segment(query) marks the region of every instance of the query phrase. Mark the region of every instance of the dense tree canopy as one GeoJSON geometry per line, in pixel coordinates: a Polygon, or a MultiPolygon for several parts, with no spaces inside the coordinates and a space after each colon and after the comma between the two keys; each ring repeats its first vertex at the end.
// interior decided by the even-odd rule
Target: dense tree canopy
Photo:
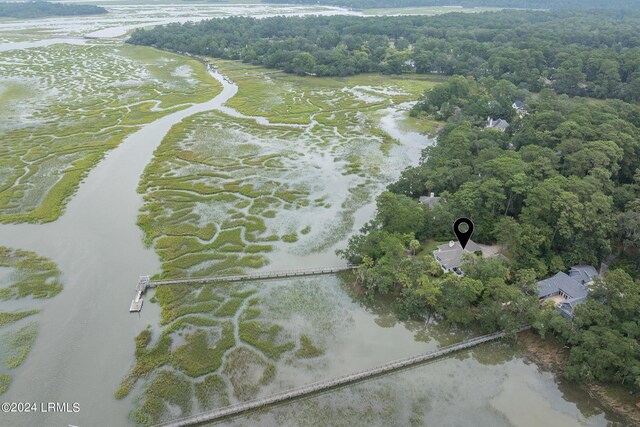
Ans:
{"type": "Polygon", "coordinates": [[[0,17],[8,17],[25,19],[28,18],[35,18],[49,16],[61,16],[84,15],[100,14],[107,13],[107,10],[101,7],[93,5],[82,5],[54,3],[43,1],[29,1],[27,2],[6,2],[0,3],[0,17]]]}
{"type": "Polygon", "coordinates": [[[348,75],[365,72],[378,72],[394,74],[406,72],[456,74],[477,78],[490,77],[505,81],[502,87],[495,87],[497,104],[488,109],[506,114],[510,111],[505,101],[513,90],[526,89],[537,92],[547,85],[562,93],[600,98],[618,98],[631,102],[640,100],[640,12],[593,11],[587,12],[565,11],[504,11],[489,13],[452,13],[436,16],[359,17],[343,16],[276,17],[260,19],[236,17],[157,27],[149,30],[136,30],[128,41],[134,44],[149,45],[177,51],[243,61],[302,75],[348,75]]]}
{"type": "Polygon", "coordinates": [[[399,181],[389,186],[392,192],[414,197],[430,192],[438,193],[447,202],[438,204],[427,217],[427,230],[412,231],[437,237],[447,237],[452,219],[461,216],[469,216],[477,226],[475,238],[486,241],[498,240],[510,249],[521,267],[534,268],[541,276],[554,271],[558,266],[585,263],[597,265],[619,245],[630,248],[638,248],[640,188],[638,182],[640,167],[640,107],[614,100],[603,102],[555,95],[550,89],[534,95],[509,86],[508,82],[489,79],[479,80],[456,76],[426,94],[424,100],[415,107],[415,114],[429,113],[450,121],[439,134],[439,143],[425,150],[422,165],[404,171],[399,181]],[[488,116],[508,119],[511,124],[504,133],[483,128],[488,116]],[[526,101],[526,115],[518,116],[510,104],[516,100],[526,101]]]}
{"type": "MultiPolygon", "coordinates": [[[[395,294],[399,316],[433,318],[461,325],[474,325],[483,331],[502,329],[513,332],[527,322],[542,334],[553,333],[563,338],[572,348],[566,374],[570,379],[618,381],[640,388],[640,325],[635,321],[640,310],[640,105],[640,12],[600,11],[508,11],[495,13],[366,18],[347,16],[321,17],[227,18],[135,31],[129,42],[202,55],[235,59],[303,75],[346,75],[363,72],[404,73],[439,73],[453,76],[447,82],[429,90],[411,112],[414,116],[427,115],[447,122],[438,134],[437,143],[424,150],[420,165],[408,169],[377,200],[377,214],[340,254],[356,264],[359,283],[369,295],[395,294]],[[568,321],[551,306],[539,307],[536,281],[576,264],[599,264],[613,254],[619,259],[589,295],[587,304],[577,307],[574,322],[568,321]],[[453,239],[452,224],[460,216],[471,218],[475,224],[474,241],[500,244],[508,259],[467,255],[463,265],[464,277],[444,273],[432,255],[420,243],[453,239]],[[441,199],[431,208],[418,202],[418,197],[434,191],[441,199]],[[506,120],[509,125],[504,132],[486,127],[488,118],[506,120]]],[[[580,3],[595,6],[593,0],[580,3]]]]}
{"type": "Polygon", "coordinates": [[[428,91],[411,112],[415,115],[429,114],[447,122],[440,132],[437,143],[424,150],[421,165],[406,169],[378,200],[378,215],[353,238],[341,255],[353,262],[361,262],[358,281],[371,293],[396,292],[398,312],[407,317],[426,313],[460,325],[474,324],[486,331],[501,329],[513,331],[527,321],[541,334],[552,333],[564,339],[572,348],[564,374],[573,381],[598,380],[620,382],[640,389],[640,325],[636,319],[640,309],[640,239],[640,106],[616,100],[602,101],[558,95],[549,88],[533,94],[505,80],[456,76],[428,91]],[[596,283],[585,304],[577,307],[573,323],[561,316],[552,304],[539,309],[536,281],[577,264],[599,264],[613,253],[623,260],[596,283]],[[499,242],[510,261],[469,255],[463,267],[465,278],[443,273],[433,257],[412,247],[411,238],[453,239],[452,225],[456,218],[465,216],[475,223],[474,240],[486,243],[499,242]],[[487,116],[506,119],[510,122],[505,132],[486,128],[487,116]],[[441,199],[431,208],[419,204],[417,197],[434,191],[441,199]],[[421,221],[407,215],[419,208],[425,213],[421,221]],[[518,112],[512,105],[516,101],[525,103],[518,112]],[[388,220],[389,212],[399,212],[395,221],[388,220]]]}
{"type": "Polygon", "coordinates": [[[516,8],[550,9],[640,9],[640,2],[636,0],[524,0],[262,0],[266,3],[309,4],[318,4],[338,6],[361,9],[372,8],[424,7],[446,6],[461,7],[493,7],[516,8]]]}

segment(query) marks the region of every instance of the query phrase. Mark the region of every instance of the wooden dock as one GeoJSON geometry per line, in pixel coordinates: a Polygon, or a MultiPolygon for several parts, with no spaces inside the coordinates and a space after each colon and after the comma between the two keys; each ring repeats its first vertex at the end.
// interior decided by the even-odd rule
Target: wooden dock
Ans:
{"type": "MultiPolygon", "coordinates": [[[[275,405],[311,396],[336,388],[345,386],[381,375],[400,370],[444,356],[449,354],[502,338],[506,333],[502,331],[495,333],[474,338],[430,352],[385,363],[381,365],[336,378],[318,382],[292,389],[267,397],[183,418],[157,425],[157,427],[178,427],[198,425],[206,423],[212,423],[231,418],[245,415],[253,411],[265,409],[275,405]]],[[[529,329],[528,325],[520,330],[529,329]]]]}
{"type": "Polygon", "coordinates": [[[132,312],[140,312],[142,308],[143,302],[143,300],[141,299],[135,299],[133,300],[132,300],[129,311],[132,312]]]}
{"type": "Polygon", "coordinates": [[[140,276],[136,289],[135,297],[130,306],[130,312],[139,312],[142,307],[142,296],[146,291],[147,288],[154,288],[158,286],[185,284],[204,284],[209,283],[232,282],[250,281],[313,276],[330,274],[334,274],[345,271],[356,269],[357,265],[347,264],[348,265],[327,267],[298,269],[264,272],[238,275],[224,275],[204,277],[168,279],[164,280],[151,280],[149,276],[140,276]]]}
{"type": "Polygon", "coordinates": [[[142,308],[143,302],[142,295],[146,290],[150,282],[150,276],[140,276],[136,288],[135,296],[131,303],[129,311],[132,312],[140,312],[142,308]]]}

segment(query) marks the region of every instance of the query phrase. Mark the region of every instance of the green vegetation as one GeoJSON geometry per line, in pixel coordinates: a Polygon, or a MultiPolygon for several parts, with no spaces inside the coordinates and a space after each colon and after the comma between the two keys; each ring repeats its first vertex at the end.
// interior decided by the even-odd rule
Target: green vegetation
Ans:
{"type": "Polygon", "coordinates": [[[261,385],[265,385],[271,382],[275,375],[275,366],[256,353],[244,347],[237,347],[230,352],[227,357],[229,362],[225,367],[224,371],[233,385],[235,397],[243,401],[249,400],[255,398],[261,385]]]}
{"type": "Polygon", "coordinates": [[[49,16],[72,16],[89,15],[104,14],[108,12],[105,8],[93,5],[64,4],[58,3],[54,3],[38,0],[39,1],[16,2],[4,2],[0,3],[0,17],[6,17],[24,19],[37,18],[49,16]]]}
{"type": "MultiPolygon", "coordinates": [[[[137,221],[144,232],[145,242],[157,251],[162,261],[162,277],[193,276],[239,272],[266,265],[268,253],[282,245],[331,244],[345,236],[341,229],[351,227],[354,212],[369,201],[372,193],[386,177],[380,171],[388,168],[383,148],[397,143],[378,127],[382,116],[379,112],[391,106],[410,101],[442,79],[426,76],[406,75],[392,78],[371,74],[342,78],[311,79],[279,73],[233,61],[214,61],[221,73],[239,84],[238,94],[226,104],[247,116],[265,117],[269,123],[230,116],[218,111],[197,114],[174,126],[162,142],[144,173],[138,189],[146,201],[137,221]],[[328,208],[338,212],[338,219],[311,241],[309,217],[318,213],[326,217],[328,208]],[[321,183],[327,172],[320,165],[335,169],[352,189],[346,192],[331,192],[321,183]],[[356,162],[359,172],[350,172],[356,162]]],[[[132,391],[140,378],[152,383],[155,374],[170,365],[178,376],[192,383],[200,410],[227,403],[231,395],[249,399],[276,376],[276,361],[318,357],[323,351],[309,339],[295,337],[285,329],[287,321],[260,315],[264,300],[251,285],[221,284],[158,287],[155,295],[161,308],[163,330],[149,348],[137,353],[138,361],[115,395],[121,399],[132,391]],[[234,325],[240,340],[236,341],[232,330],[225,332],[225,325],[234,325]],[[230,381],[233,391],[222,386],[230,381]],[[200,377],[212,378],[209,384],[200,377]]],[[[165,410],[154,400],[154,414],[167,420],[169,400],[164,399],[165,410]]],[[[407,121],[418,123],[424,119],[407,117],[407,121]]]]}
{"type": "Polygon", "coordinates": [[[307,335],[301,335],[300,340],[300,348],[295,352],[296,356],[303,358],[313,358],[324,354],[323,350],[313,345],[312,339],[307,335]]]}
{"type": "MultiPolygon", "coordinates": [[[[350,16],[330,16],[214,19],[193,24],[162,26],[147,30],[135,30],[128,43],[159,46],[170,50],[243,61],[300,75],[341,76],[370,72],[381,72],[386,74],[433,73],[504,79],[529,90],[540,91],[547,83],[561,93],[636,101],[640,100],[640,52],[636,35],[640,15],[639,11],[508,11],[501,12],[448,14],[433,16],[356,17],[350,16]]],[[[634,0],[636,10],[640,2],[634,0]]]]}
{"type": "Polygon", "coordinates": [[[216,316],[223,317],[233,316],[238,310],[243,303],[243,299],[239,298],[230,299],[216,311],[216,316]]]}
{"type": "Polygon", "coordinates": [[[227,386],[223,379],[219,375],[211,374],[206,377],[203,381],[194,384],[195,394],[199,404],[200,409],[205,410],[210,410],[216,408],[224,407],[230,405],[230,401],[226,390],[227,386]]]}
{"type": "Polygon", "coordinates": [[[266,117],[272,125],[257,124],[254,120],[233,118],[215,111],[195,115],[174,126],[156,151],[154,159],[146,169],[139,187],[146,200],[138,221],[145,234],[145,242],[155,247],[163,262],[163,275],[167,277],[207,275],[222,272],[233,273],[245,268],[260,268],[267,263],[266,254],[275,248],[267,242],[279,240],[285,243],[305,243],[310,229],[295,211],[303,210],[310,213],[332,208],[326,200],[333,200],[341,218],[320,239],[328,246],[342,235],[336,229],[350,227],[353,212],[369,201],[372,190],[382,177],[379,172],[384,161],[383,147],[395,145],[394,139],[377,128],[379,119],[374,112],[415,98],[421,91],[434,85],[434,79],[426,76],[403,76],[392,79],[370,74],[347,78],[330,78],[311,80],[296,76],[269,74],[266,69],[229,61],[216,61],[220,71],[239,85],[238,94],[226,104],[249,116],[266,117]],[[319,158],[331,162],[344,176],[359,175],[346,200],[319,185],[323,172],[310,160],[304,160],[306,149],[317,152],[319,158]],[[388,102],[382,102],[381,93],[389,93],[388,102]],[[292,223],[287,227],[280,218],[292,223]]]}
{"type": "Polygon", "coordinates": [[[610,270],[607,275],[593,286],[586,303],[576,307],[573,322],[569,321],[560,315],[553,307],[545,306],[534,326],[542,336],[549,333],[556,335],[572,349],[563,373],[568,379],[580,382],[590,382],[595,380],[622,384],[635,391],[640,390],[640,350],[637,315],[635,314],[640,306],[640,280],[634,280],[623,269],[610,270]]]}
{"type": "Polygon", "coordinates": [[[0,395],[6,392],[8,389],[11,382],[11,378],[8,374],[0,373],[0,395]]]}
{"type": "Polygon", "coordinates": [[[583,99],[558,96],[548,89],[535,96],[519,90],[508,82],[488,80],[480,83],[459,77],[431,93],[417,109],[428,112],[439,110],[442,116],[449,107],[462,109],[462,120],[452,115],[449,123],[440,135],[439,143],[424,154],[430,158],[420,166],[405,171],[400,180],[388,188],[399,194],[413,197],[430,190],[443,196],[448,202],[438,204],[426,219],[427,235],[450,237],[449,225],[457,217],[466,215],[472,219],[478,231],[474,236],[477,240],[489,242],[497,240],[509,250],[519,268],[532,268],[540,278],[568,266],[583,263],[597,265],[622,244],[631,255],[640,242],[636,237],[639,187],[640,123],[637,119],[640,107],[618,101],[593,102],[583,99]],[[481,129],[485,116],[503,117],[512,122],[506,133],[481,129]],[[520,118],[509,104],[521,96],[527,101],[527,114],[520,118]],[[448,90],[447,100],[440,103],[440,93],[448,90]],[[483,102],[493,100],[489,108],[483,102]],[[460,96],[459,89],[469,94],[460,96]]]}
{"type": "Polygon", "coordinates": [[[116,47],[105,45],[80,46],[62,44],[41,48],[12,50],[0,53],[0,95],[0,108],[5,116],[0,126],[0,139],[11,142],[0,148],[0,222],[52,222],[61,215],[65,204],[91,168],[101,160],[105,153],[116,146],[141,125],[183,108],[191,103],[209,100],[215,95],[217,84],[199,61],[168,53],[128,46],[116,47]],[[56,69],[55,78],[50,75],[50,69],[56,69]]]}
{"type": "Polygon", "coordinates": [[[431,16],[449,13],[472,13],[495,12],[500,10],[503,8],[495,7],[475,7],[469,8],[446,6],[427,6],[405,7],[383,7],[382,6],[375,8],[366,8],[361,11],[364,16],[383,16],[406,15],[420,15],[431,16]]]}
{"type": "Polygon", "coordinates": [[[16,312],[0,312],[0,328],[16,322],[24,318],[38,313],[41,310],[26,310],[28,311],[16,312]]]}
{"type": "Polygon", "coordinates": [[[640,9],[640,3],[636,0],[613,0],[609,1],[595,0],[528,0],[524,3],[520,0],[394,0],[390,1],[378,0],[261,0],[265,3],[308,4],[316,4],[338,6],[360,9],[375,8],[429,7],[462,7],[467,8],[490,7],[545,9],[640,9]]]}
{"type": "Polygon", "coordinates": [[[281,357],[282,353],[289,351],[295,347],[295,343],[291,342],[284,342],[277,344],[282,340],[278,338],[283,330],[283,327],[277,324],[268,326],[261,322],[255,321],[244,321],[240,323],[240,339],[260,350],[270,357],[277,360],[281,357]]]}
{"type": "MultiPolygon", "coordinates": [[[[53,262],[32,252],[0,246],[0,273],[4,281],[0,289],[0,309],[3,301],[30,297],[36,299],[45,299],[53,297],[62,291],[63,286],[60,280],[61,273],[53,262]]],[[[7,328],[0,336],[0,367],[7,370],[16,368],[22,364],[28,355],[35,341],[38,332],[37,323],[31,322],[21,327],[19,321],[39,313],[41,309],[30,309],[21,311],[5,312],[0,311],[0,328],[7,328]]],[[[6,392],[11,381],[10,374],[0,371],[0,394],[6,392]]]]}
{"type": "Polygon", "coordinates": [[[406,317],[434,316],[459,325],[475,325],[486,332],[502,328],[512,332],[524,323],[531,323],[538,332],[556,334],[572,348],[564,374],[573,381],[597,380],[622,383],[637,391],[640,387],[639,328],[634,314],[640,307],[640,281],[634,278],[640,265],[640,107],[617,100],[598,101],[555,94],[550,88],[534,94],[507,81],[457,76],[426,93],[413,114],[426,114],[449,121],[439,134],[438,144],[425,149],[421,165],[405,170],[400,179],[378,198],[377,214],[361,234],[353,237],[343,255],[353,262],[361,262],[357,279],[370,294],[395,294],[399,315],[406,317]],[[591,288],[586,304],[577,307],[573,323],[561,316],[552,304],[539,309],[536,281],[573,265],[586,264],[598,265],[612,254],[624,259],[591,288]],[[453,240],[452,223],[459,217],[469,217],[474,223],[474,240],[485,243],[497,242],[509,256],[509,260],[469,255],[462,267],[466,277],[444,274],[432,255],[407,255],[416,252],[415,239],[453,240]],[[506,119],[510,123],[505,132],[485,128],[487,116],[506,119]],[[431,208],[419,204],[417,196],[435,192],[441,199],[431,208]],[[520,112],[511,106],[516,99],[527,103],[520,112]]]}
{"type": "Polygon", "coordinates": [[[0,268],[7,268],[11,269],[9,284],[10,285],[0,288],[0,299],[5,300],[23,298],[29,296],[42,299],[46,298],[50,298],[58,294],[62,289],[62,284],[60,281],[61,274],[56,265],[47,258],[41,257],[32,252],[9,248],[0,246],[0,268]]]}
{"type": "Polygon", "coordinates": [[[134,420],[137,424],[148,425],[153,425],[162,421],[169,412],[165,402],[179,407],[182,413],[189,413],[192,406],[192,398],[193,392],[190,382],[182,378],[176,373],[170,371],[160,370],[145,391],[146,398],[142,406],[135,411],[133,416],[134,420]]]}
{"type": "Polygon", "coordinates": [[[282,241],[289,243],[293,243],[297,241],[298,239],[298,237],[296,233],[289,233],[291,234],[286,234],[281,237],[282,241]]]}
{"type": "Polygon", "coordinates": [[[30,323],[16,331],[8,331],[0,337],[0,342],[3,342],[3,347],[0,353],[2,364],[5,368],[10,369],[16,368],[22,364],[26,358],[32,347],[37,335],[37,325],[34,323],[30,323]]]}
{"type": "Polygon", "coordinates": [[[172,341],[169,336],[161,336],[155,347],[148,349],[147,347],[151,340],[151,331],[145,328],[136,338],[136,363],[133,369],[122,381],[121,386],[115,394],[116,399],[124,398],[131,390],[140,377],[145,377],[156,368],[164,365],[169,362],[169,351],[172,341]]]}
{"type": "Polygon", "coordinates": [[[200,410],[227,405],[231,392],[238,396],[254,396],[261,386],[271,381],[275,374],[275,366],[267,358],[277,359],[286,352],[294,353],[295,343],[289,342],[283,343],[282,327],[276,323],[259,320],[259,326],[247,325],[248,321],[255,322],[260,313],[254,306],[260,302],[253,287],[235,283],[229,284],[220,283],[209,285],[191,285],[159,287],[156,292],[162,309],[164,327],[155,339],[150,328],[143,330],[136,339],[136,364],[123,379],[115,395],[119,399],[126,397],[134,388],[139,380],[148,378],[145,395],[138,397],[143,400],[138,409],[131,414],[132,418],[143,424],[156,423],[176,416],[169,408],[177,403],[183,416],[188,414],[194,409],[184,405],[185,396],[180,395],[188,385],[187,397],[195,394],[200,410]],[[247,376],[257,372],[258,377],[254,383],[246,384],[247,376]],[[234,385],[234,390],[226,390],[224,378],[228,378],[234,385]],[[234,328],[239,328],[240,342],[235,342],[234,328]],[[168,384],[179,384],[179,388],[172,390],[168,384]],[[237,315],[241,320],[237,327],[234,320],[237,315]],[[173,368],[169,376],[167,367],[173,368]]]}
{"type": "Polygon", "coordinates": [[[185,344],[179,347],[174,351],[172,356],[174,366],[188,375],[194,377],[198,377],[207,373],[216,371],[222,364],[222,357],[225,352],[234,346],[235,342],[233,336],[233,326],[229,323],[225,323],[222,327],[220,339],[214,341],[211,346],[209,342],[210,338],[206,331],[198,331],[186,336],[185,344]]]}

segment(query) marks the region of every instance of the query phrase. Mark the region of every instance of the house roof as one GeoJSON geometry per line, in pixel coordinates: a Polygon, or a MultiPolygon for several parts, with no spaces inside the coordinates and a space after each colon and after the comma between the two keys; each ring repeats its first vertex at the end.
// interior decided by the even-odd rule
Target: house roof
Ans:
{"type": "Polygon", "coordinates": [[[523,101],[517,100],[513,103],[513,107],[519,109],[525,106],[525,103],[523,101]]]}
{"type": "Polygon", "coordinates": [[[509,125],[509,124],[506,120],[502,119],[493,120],[492,118],[489,118],[487,126],[487,128],[499,129],[504,131],[509,125]]]}
{"type": "Polygon", "coordinates": [[[454,241],[438,246],[438,249],[433,252],[434,257],[447,269],[459,268],[462,263],[462,258],[465,253],[471,253],[482,250],[481,247],[471,240],[469,241],[463,250],[459,242],[454,241]]]}
{"type": "Polygon", "coordinates": [[[587,298],[586,299],[586,296],[578,298],[573,298],[562,301],[560,305],[564,307],[565,308],[569,308],[572,310],[578,305],[585,302],[587,298]]]}
{"type": "Polygon", "coordinates": [[[582,284],[588,283],[592,281],[596,278],[599,278],[600,276],[594,266],[588,265],[580,265],[578,266],[574,266],[570,268],[569,275],[571,277],[582,284]]]}
{"type": "Polygon", "coordinates": [[[562,315],[572,321],[575,315],[574,310],[577,305],[583,304],[587,300],[586,295],[585,297],[569,299],[562,302],[557,306],[557,309],[560,313],[562,315]]]}
{"type": "Polygon", "coordinates": [[[423,204],[428,205],[431,209],[439,201],[440,197],[430,196],[422,196],[420,197],[419,198],[419,202],[423,204]]]}
{"type": "Polygon", "coordinates": [[[537,283],[538,287],[538,293],[540,298],[543,298],[561,291],[566,294],[571,298],[579,298],[586,297],[588,290],[587,286],[584,285],[575,279],[563,272],[559,272],[552,277],[542,280],[537,283]]]}

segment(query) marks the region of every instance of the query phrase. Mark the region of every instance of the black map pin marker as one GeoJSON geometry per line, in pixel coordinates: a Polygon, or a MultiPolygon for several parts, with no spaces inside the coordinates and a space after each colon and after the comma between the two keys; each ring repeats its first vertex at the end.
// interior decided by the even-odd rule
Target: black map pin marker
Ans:
{"type": "Polygon", "coordinates": [[[463,217],[456,220],[453,227],[455,235],[456,235],[460,244],[463,249],[465,248],[470,238],[473,233],[473,224],[471,220],[463,217]],[[467,224],[468,226],[467,231],[462,231],[459,229],[461,224],[467,224]]]}

